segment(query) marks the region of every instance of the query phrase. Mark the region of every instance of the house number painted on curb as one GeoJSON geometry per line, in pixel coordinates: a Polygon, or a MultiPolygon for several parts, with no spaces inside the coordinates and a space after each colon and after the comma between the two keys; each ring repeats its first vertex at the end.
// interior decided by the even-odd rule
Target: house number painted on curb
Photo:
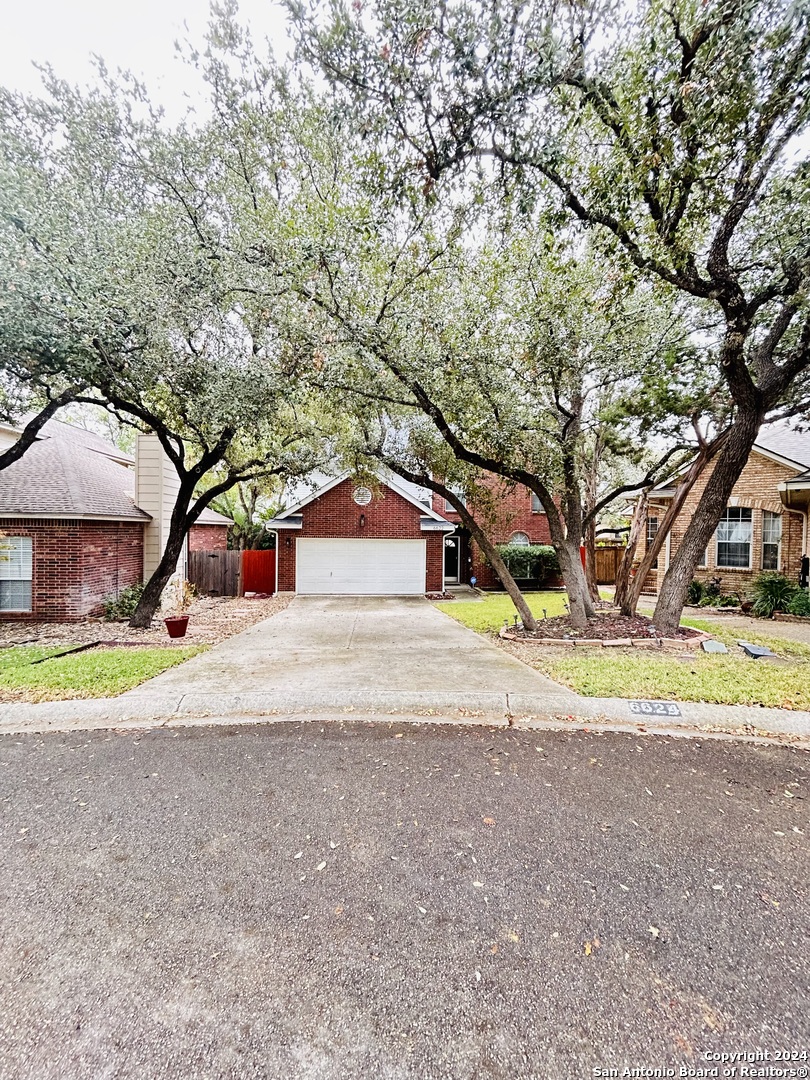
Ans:
{"type": "Polygon", "coordinates": [[[667,716],[681,716],[681,710],[677,704],[670,702],[648,701],[630,701],[629,706],[632,713],[648,715],[667,716]]]}

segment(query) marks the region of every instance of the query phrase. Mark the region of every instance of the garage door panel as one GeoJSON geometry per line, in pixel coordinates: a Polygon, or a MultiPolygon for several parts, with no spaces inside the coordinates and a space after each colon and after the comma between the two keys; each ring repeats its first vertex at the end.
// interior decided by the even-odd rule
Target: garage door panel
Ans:
{"type": "Polygon", "coordinates": [[[421,540],[349,539],[322,539],[297,537],[297,592],[301,594],[420,595],[425,593],[426,553],[426,542],[421,540]]]}

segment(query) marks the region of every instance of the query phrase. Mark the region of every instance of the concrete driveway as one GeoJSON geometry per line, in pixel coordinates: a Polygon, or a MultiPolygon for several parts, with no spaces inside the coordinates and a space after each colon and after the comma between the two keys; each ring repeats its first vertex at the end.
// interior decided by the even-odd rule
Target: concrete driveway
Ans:
{"type": "Polygon", "coordinates": [[[180,695],[184,712],[209,706],[211,711],[233,705],[234,694],[250,709],[285,710],[302,703],[316,708],[427,709],[457,710],[503,714],[508,708],[508,694],[542,698],[544,711],[573,712],[579,699],[437,610],[433,605],[421,597],[352,597],[310,596],[295,598],[285,611],[218,645],[214,649],[143,684],[125,696],[133,698],[148,694],[180,695]]]}

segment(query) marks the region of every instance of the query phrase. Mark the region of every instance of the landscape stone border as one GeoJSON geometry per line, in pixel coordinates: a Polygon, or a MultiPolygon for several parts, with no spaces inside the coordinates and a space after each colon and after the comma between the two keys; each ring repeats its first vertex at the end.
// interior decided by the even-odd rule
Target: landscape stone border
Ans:
{"type": "Polygon", "coordinates": [[[642,638],[590,639],[531,638],[519,636],[505,626],[499,630],[499,635],[502,639],[524,644],[548,646],[575,647],[579,646],[602,647],[633,647],[651,649],[665,648],[687,650],[703,641],[712,639],[712,635],[698,630],[694,636],[687,639],[659,637],[642,638]]]}
{"type": "Polygon", "coordinates": [[[800,616],[779,612],[773,612],[773,620],[784,622],[790,622],[810,625],[810,617],[800,616]]]}

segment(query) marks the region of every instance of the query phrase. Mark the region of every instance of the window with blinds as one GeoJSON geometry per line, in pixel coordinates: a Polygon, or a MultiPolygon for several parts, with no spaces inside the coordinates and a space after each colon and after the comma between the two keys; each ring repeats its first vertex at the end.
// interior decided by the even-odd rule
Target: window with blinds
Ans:
{"type": "Polygon", "coordinates": [[[763,511],[762,557],[762,569],[779,571],[780,565],[782,530],[782,515],[767,511],[763,511]]]}
{"type": "Polygon", "coordinates": [[[717,544],[716,564],[718,568],[742,568],[747,569],[751,567],[752,513],[751,508],[728,507],[721,518],[716,532],[717,544]]]}
{"type": "Polygon", "coordinates": [[[32,540],[28,537],[0,536],[0,611],[32,611],[32,540]]]}

